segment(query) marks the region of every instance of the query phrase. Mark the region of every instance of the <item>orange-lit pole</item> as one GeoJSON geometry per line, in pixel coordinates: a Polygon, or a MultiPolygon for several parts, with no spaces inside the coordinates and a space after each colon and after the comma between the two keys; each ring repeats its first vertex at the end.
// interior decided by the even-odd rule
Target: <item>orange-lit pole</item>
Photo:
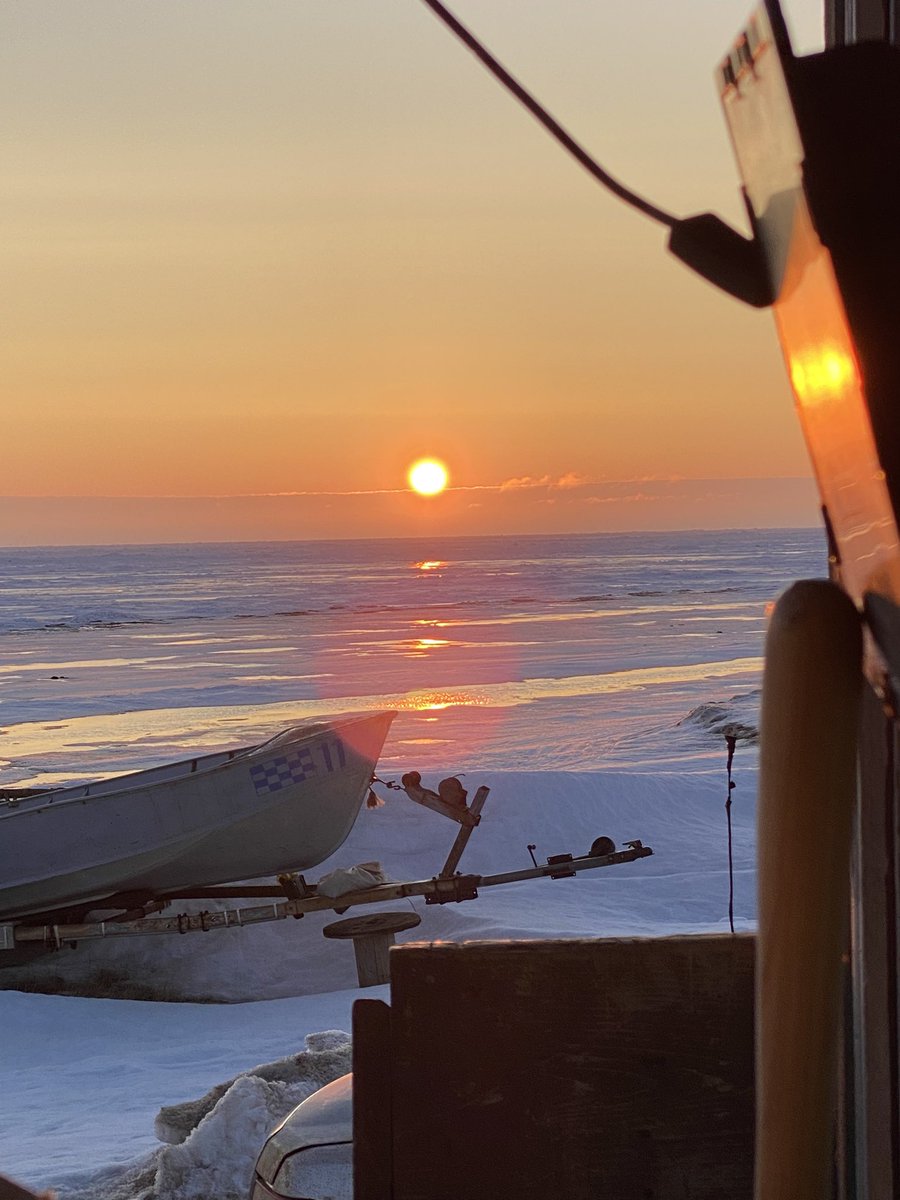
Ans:
{"type": "MultiPolygon", "coordinates": [[[[894,1200],[900,1193],[900,990],[898,984],[897,730],[894,715],[900,682],[900,340],[900,176],[896,154],[900,124],[900,52],[894,46],[898,0],[828,0],[829,48],[824,54],[796,58],[776,0],[764,0],[726,59],[719,74],[725,112],[743,178],[754,234],[764,253],[778,334],[819,489],[830,545],[830,572],[866,618],[866,688],[860,732],[859,793],[842,784],[853,833],[842,846],[829,816],[817,830],[812,804],[807,852],[817,867],[816,885],[838,887],[851,874],[850,969],[845,971],[845,1013],[839,1110],[834,1139],[828,1131],[835,1094],[835,1002],[841,985],[842,924],[831,905],[817,904],[821,926],[794,955],[779,955],[784,929],[805,918],[814,889],[801,893],[791,888],[790,867],[767,842],[779,837],[781,809],[791,801],[770,758],[779,746],[762,747],[760,905],[757,1084],[760,1089],[757,1200],[830,1193],[833,1177],[840,1200],[894,1200]],[[807,994],[810,1025],[791,1020],[790,996],[807,994]]],[[[796,759],[814,765],[830,750],[807,722],[794,740],[796,759]]],[[[784,664],[766,664],[773,689],[763,708],[785,703],[784,664]]],[[[829,791],[829,813],[842,807],[829,791]]],[[[853,728],[841,728],[842,742],[854,736],[853,728]]]]}
{"type": "MultiPolygon", "coordinates": [[[[890,1200],[900,1194],[900,1061],[898,1025],[898,834],[900,815],[897,775],[898,732],[891,687],[887,689],[888,708],[873,691],[868,691],[861,727],[859,791],[852,850],[850,956],[838,1145],[840,1156],[839,1191],[842,1199],[890,1200]]],[[[900,0],[825,0],[826,45],[832,49],[871,41],[897,45],[900,40],[900,0]]],[[[883,118],[878,110],[857,114],[860,129],[883,118]]],[[[881,622],[881,637],[886,637],[893,618],[881,622]]]]}

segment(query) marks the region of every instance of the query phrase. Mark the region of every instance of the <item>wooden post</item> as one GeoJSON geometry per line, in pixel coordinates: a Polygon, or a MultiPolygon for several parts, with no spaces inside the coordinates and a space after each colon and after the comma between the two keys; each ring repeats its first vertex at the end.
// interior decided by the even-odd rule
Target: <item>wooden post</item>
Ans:
{"type": "Polygon", "coordinates": [[[839,1019],[848,903],[852,822],[856,797],[857,736],[863,675],[861,621],[853,604],[839,588],[822,580],[794,584],[777,603],[767,637],[760,737],[760,788],[758,812],[757,1099],[755,1192],[758,1200],[821,1200],[829,1195],[832,1175],[839,1019]]]}
{"type": "Polygon", "coordinates": [[[333,922],[322,929],[325,938],[353,940],[359,986],[365,987],[386,983],[390,980],[389,951],[395,940],[395,933],[418,926],[422,920],[415,912],[380,912],[333,922]]]}

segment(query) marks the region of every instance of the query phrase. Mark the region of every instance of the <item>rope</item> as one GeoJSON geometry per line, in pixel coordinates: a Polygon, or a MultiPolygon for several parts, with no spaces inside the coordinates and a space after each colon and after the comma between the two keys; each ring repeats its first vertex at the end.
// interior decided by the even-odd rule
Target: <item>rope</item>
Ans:
{"type": "Polygon", "coordinates": [[[678,219],[627,188],[606,171],[493,56],[463,24],[438,0],[422,0],[433,12],[561,145],[601,184],[626,203],[637,209],[650,218],[670,228],[678,224],[678,219]]]}
{"type": "Polygon", "coordinates": [[[736,785],[732,778],[732,767],[737,737],[733,734],[725,734],[727,749],[727,774],[728,788],[725,806],[727,821],[728,847],[729,899],[729,921],[731,934],[735,934],[734,917],[734,884],[733,861],[733,842],[731,812],[732,804],[731,794],[736,785]]]}

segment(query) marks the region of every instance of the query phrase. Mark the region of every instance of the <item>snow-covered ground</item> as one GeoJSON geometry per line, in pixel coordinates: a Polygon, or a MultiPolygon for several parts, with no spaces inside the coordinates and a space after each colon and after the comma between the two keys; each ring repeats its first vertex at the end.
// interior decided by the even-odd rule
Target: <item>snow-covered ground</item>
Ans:
{"type": "MultiPolygon", "coordinates": [[[[84,987],[119,976],[151,990],[161,975],[185,994],[233,1001],[228,1004],[167,1003],[1,992],[6,1087],[0,1100],[0,1158],[6,1171],[34,1185],[55,1186],[65,1200],[132,1200],[149,1195],[164,1200],[243,1197],[253,1160],[275,1119],[305,1096],[305,1081],[294,1087],[238,1081],[184,1145],[159,1147],[153,1128],[160,1107],[197,1098],[217,1084],[258,1065],[303,1051],[307,1035],[326,1030],[350,1031],[351,1004],[358,995],[352,949],[321,938],[322,914],[297,921],[183,937],[126,939],[64,952],[67,985],[84,987]],[[248,1000],[261,994],[281,999],[248,1000]]],[[[724,756],[720,768],[686,772],[485,773],[476,779],[492,787],[482,825],[475,833],[461,866],[482,874],[530,865],[527,845],[534,842],[539,856],[566,851],[584,854],[595,836],[606,833],[618,843],[638,837],[654,849],[654,857],[565,880],[539,880],[485,890],[477,901],[434,908],[415,902],[423,923],[403,940],[588,935],[649,935],[728,928],[724,756]]],[[[456,829],[441,818],[391,793],[384,808],[367,809],[331,866],[378,859],[393,878],[426,878],[438,870],[456,829]]],[[[744,746],[738,753],[734,807],[736,923],[743,930],[753,925],[755,750],[744,746]]],[[[31,986],[62,971],[58,955],[29,967],[31,986]]],[[[365,992],[386,997],[387,987],[365,992]]]]}
{"type": "MultiPolygon", "coordinates": [[[[400,940],[639,935],[728,929],[726,728],[739,732],[733,800],[736,927],[754,926],[755,728],[766,604],[791,577],[814,575],[820,549],[816,535],[756,533],[574,539],[460,540],[445,546],[395,544],[22,552],[0,568],[0,784],[93,778],[258,740],[293,720],[351,709],[399,708],[378,771],[384,779],[418,768],[426,785],[461,772],[470,794],[483,782],[492,792],[460,867],[481,874],[528,868],[532,843],[539,859],[561,852],[585,853],[597,836],[641,840],[655,851],[650,858],[563,880],[541,880],[484,890],[476,901],[435,907],[409,901],[423,920],[400,940]]],[[[0,973],[4,1082],[0,1103],[0,1170],[71,1200],[243,1200],[254,1158],[277,1117],[349,1060],[347,1048],[307,1049],[307,1036],[350,1029],[356,977],[352,947],[322,938],[322,914],[241,930],[91,943],[0,973]],[[172,1138],[175,1119],[159,1109],[187,1104],[192,1115],[182,1143],[160,1142],[154,1128],[172,1138]],[[189,1107],[215,1087],[214,1104],[189,1107]],[[258,1075],[245,1073],[280,1060],[282,1065],[258,1075]]],[[[392,879],[431,878],[444,862],[457,827],[383,788],[384,807],[365,809],[343,848],[308,876],[318,878],[334,868],[377,859],[392,879]]]]}
{"type": "MultiPolygon", "coordinates": [[[[172,1004],[5,993],[0,998],[5,1037],[0,1152],[5,1173],[36,1186],[54,1186],[64,1198],[84,1200],[152,1195],[179,1198],[246,1196],[251,1167],[268,1131],[292,1108],[324,1083],[349,1070],[349,1048],[320,1050],[322,1030],[348,1031],[352,1004],[358,990],[237,1005],[172,1004]],[[253,1067],[280,1059],[274,1081],[241,1079],[223,1091],[214,1108],[179,1145],[161,1144],[153,1128],[163,1106],[195,1099],[253,1067]]],[[[384,995],[387,988],[376,988],[365,994],[384,995]]],[[[159,1131],[174,1136],[165,1125],[159,1131]]]]}

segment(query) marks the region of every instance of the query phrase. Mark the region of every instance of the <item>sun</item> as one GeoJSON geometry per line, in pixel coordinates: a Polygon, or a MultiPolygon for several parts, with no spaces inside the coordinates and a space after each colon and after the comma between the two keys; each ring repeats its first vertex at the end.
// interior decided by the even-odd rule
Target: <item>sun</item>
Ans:
{"type": "Polygon", "coordinates": [[[429,496],[438,494],[446,488],[449,480],[449,474],[445,465],[437,459],[421,459],[414,463],[408,470],[407,477],[410,487],[419,494],[429,496]]]}

